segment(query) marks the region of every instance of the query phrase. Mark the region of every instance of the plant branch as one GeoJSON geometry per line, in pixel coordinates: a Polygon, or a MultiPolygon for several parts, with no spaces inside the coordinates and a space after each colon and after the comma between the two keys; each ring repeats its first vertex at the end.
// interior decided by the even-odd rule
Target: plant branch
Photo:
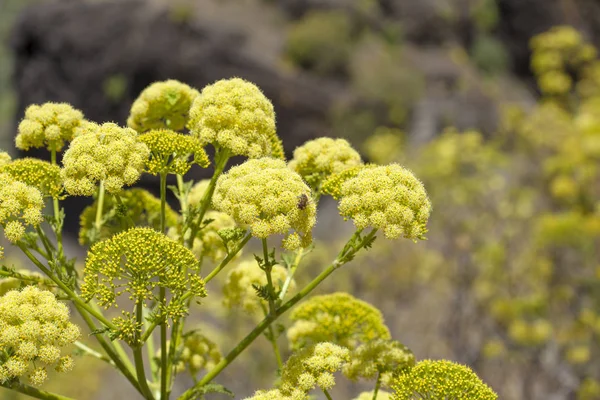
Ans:
{"type": "Polygon", "coordinates": [[[27,385],[17,382],[11,383],[5,382],[0,384],[0,386],[5,388],[10,389],[29,396],[35,398],[45,400],[74,400],[72,398],[49,392],[27,385]]]}

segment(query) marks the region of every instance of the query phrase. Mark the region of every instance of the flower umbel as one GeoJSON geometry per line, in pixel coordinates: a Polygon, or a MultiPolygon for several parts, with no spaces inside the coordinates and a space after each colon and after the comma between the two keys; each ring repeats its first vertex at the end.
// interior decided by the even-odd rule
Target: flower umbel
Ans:
{"type": "Polygon", "coordinates": [[[41,192],[37,189],[15,180],[7,174],[0,173],[0,181],[4,183],[0,188],[0,223],[3,227],[5,236],[10,242],[15,243],[23,237],[26,225],[38,226],[42,221],[42,211],[44,204],[41,192]]]}
{"type": "Polygon", "coordinates": [[[138,140],[136,132],[129,128],[122,128],[112,123],[106,123],[101,125],[96,125],[88,133],[77,136],[73,141],[64,155],[63,160],[64,167],[61,172],[67,192],[72,195],[83,196],[90,196],[95,192],[96,184],[103,180],[106,190],[110,193],[115,193],[120,191],[124,185],[133,185],[139,178],[149,155],[149,150],[147,146],[138,140]]]}
{"type": "Polygon", "coordinates": [[[146,170],[151,174],[156,175],[160,173],[167,173],[184,175],[190,169],[192,164],[196,164],[204,168],[208,167],[210,162],[206,153],[200,144],[197,139],[169,130],[152,130],[139,136],[139,140],[147,145],[151,153],[150,158],[146,165],[146,170]],[[193,157],[191,161],[189,157],[193,157]]]}
{"type": "Polygon", "coordinates": [[[341,184],[339,210],[343,217],[352,219],[357,229],[363,229],[369,226],[383,230],[387,239],[395,239],[401,237],[412,239],[423,239],[427,231],[426,226],[431,210],[431,204],[422,183],[408,170],[396,164],[361,169],[356,175],[341,184]]]}
{"type": "Polygon", "coordinates": [[[52,293],[44,291],[30,285],[20,291],[15,290],[10,291],[0,298],[0,383],[6,381],[28,375],[30,382],[34,385],[41,385],[47,378],[46,368],[53,367],[59,372],[66,372],[72,368],[73,361],[70,356],[62,356],[61,349],[75,342],[80,337],[80,329],[69,321],[69,309],[62,303],[58,302],[52,293]]]}
{"type": "Polygon", "coordinates": [[[307,200],[312,198],[310,189],[303,181],[299,175],[288,169],[284,161],[271,158],[263,158],[254,160],[249,160],[242,164],[232,168],[218,179],[213,199],[214,208],[228,214],[241,226],[249,226],[254,237],[263,238],[276,234],[285,234],[284,247],[291,249],[308,246],[312,240],[311,231],[316,221],[316,207],[314,202],[307,200]],[[299,206],[300,198],[306,198],[307,202],[304,206],[299,206]]]}
{"type": "Polygon", "coordinates": [[[314,139],[295,149],[293,159],[289,162],[289,167],[303,177],[313,190],[317,191],[322,181],[332,174],[338,173],[355,166],[362,164],[361,158],[357,151],[353,149],[347,141],[343,139],[334,139],[326,137],[314,139]]]}
{"type": "Polygon", "coordinates": [[[294,348],[301,348],[309,344],[328,341],[352,349],[359,345],[377,339],[390,339],[389,331],[383,320],[381,312],[366,302],[357,299],[346,293],[340,292],[327,295],[315,296],[300,304],[292,313],[290,317],[295,323],[289,328],[287,333],[288,339],[294,348]]]}
{"type": "Polygon", "coordinates": [[[49,102],[41,105],[31,105],[25,111],[25,117],[20,123],[18,129],[18,133],[15,140],[16,147],[23,150],[28,150],[31,148],[37,148],[46,147],[50,150],[60,150],[63,146],[65,141],[72,141],[75,129],[79,126],[83,119],[83,114],[66,103],[53,103],[49,102]]]}
{"type": "Polygon", "coordinates": [[[45,196],[58,198],[63,190],[59,167],[43,160],[32,158],[21,158],[0,166],[0,173],[5,173],[9,175],[14,179],[36,188],[45,196]]]}
{"type": "Polygon", "coordinates": [[[217,147],[228,150],[232,155],[242,155],[251,158],[258,158],[271,155],[280,157],[283,153],[280,142],[275,134],[275,115],[273,106],[256,85],[239,78],[221,80],[204,88],[201,93],[194,101],[190,110],[190,119],[188,125],[191,134],[199,139],[202,146],[210,143],[217,147]]]}
{"type": "Polygon", "coordinates": [[[188,120],[188,113],[193,100],[199,95],[198,91],[185,84],[175,80],[166,80],[168,81],[156,82],[148,86],[133,103],[127,123],[129,127],[134,129],[139,132],[144,132],[155,129],[168,129],[176,131],[182,130],[185,126],[188,120]]]}
{"type": "Polygon", "coordinates": [[[419,362],[412,368],[398,377],[392,386],[395,392],[394,400],[428,399],[468,400],[494,400],[498,398],[497,394],[483,382],[479,378],[471,369],[465,366],[445,360],[424,360],[419,362]]]}
{"type": "Polygon", "coordinates": [[[145,304],[149,299],[158,301],[158,297],[153,290],[159,287],[170,290],[171,298],[168,304],[160,304],[162,319],[179,318],[187,312],[187,307],[181,300],[182,296],[189,292],[196,297],[206,296],[203,280],[193,272],[197,271],[198,263],[192,253],[179,243],[150,228],[133,228],[92,246],[87,257],[81,289],[82,296],[87,300],[96,298],[102,306],[108,307],[114,305],[118,297],[127,292],[132,301],[145,304]]]}

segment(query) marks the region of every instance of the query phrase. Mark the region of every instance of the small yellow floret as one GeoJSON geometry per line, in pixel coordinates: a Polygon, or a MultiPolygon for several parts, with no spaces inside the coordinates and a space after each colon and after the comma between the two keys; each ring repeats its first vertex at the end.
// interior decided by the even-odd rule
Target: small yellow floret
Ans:
{"type": "Polygon", "coordinates": [[[5,173],[9,175],[14,179],[36,188],[45,196],[58,198],[63,189],[61,176],[59,167],[43,160],[32,158],[21,158],[0,166],[0,173],[5,173]]]}
{"type": "Polygon", "coordinates": [[[54,150],[59,151],[63,146],[65,141],[70,141],[74,138],[75,131],[81,123],[83,119],[83,114],[66,103],[53,103],[49,102],[41,105],[31,105],[25,111],[25,117],[20,123],[18,129],[18,133],[15,140],[16,147],[23,150],[28,150],[31,148],[37,148],[46,147],[50,150],[54,150]]]}
{"type": "Polygon", "coordinates": [[[170,130],[152,130],[139,136],[139,140],[147,145],[151,153],[150,158],[146,165],[146,170],[151,174],[156,175],[160,173],[167,173],[183,175],[188,172],[192,164],[196,164],[203,168],[209,167],[210,162],[206,153],[198,140],[190,136],[181,134],[170,130]],[[189,157],[193,157],[191,161],[189,157]]]}

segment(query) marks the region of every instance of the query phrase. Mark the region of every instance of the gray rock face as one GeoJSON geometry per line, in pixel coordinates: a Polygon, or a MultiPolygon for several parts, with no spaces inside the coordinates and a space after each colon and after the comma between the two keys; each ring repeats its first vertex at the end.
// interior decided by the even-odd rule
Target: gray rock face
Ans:
{"type": "Polygon", "coordinates": [[[155,81],[171,78],[181,80],[198,89],[219,79],[239,76],[256,83],[274,103],[278,119],[278,129],[289,152],[309,138],[327,133],[325,121],[330,104],[337,90],[332,85],[296,75],[284,76],[274,65],[264,62],[261,52],[244,51],[250,32],[205,19],[200,15],[192,20],[176,20],[164,9],[145,1],[134,0],[96,3],[73,2],[45,4],[28,9],[21,17],[14,30],[11,45],[16,57],[14,81],[17,89],[19,116],[28,104],[49,101],[66,101],[81,109],[88,119],[99,121],[114,121],[124,125],[132,102],[147,85],[155,81]]]}

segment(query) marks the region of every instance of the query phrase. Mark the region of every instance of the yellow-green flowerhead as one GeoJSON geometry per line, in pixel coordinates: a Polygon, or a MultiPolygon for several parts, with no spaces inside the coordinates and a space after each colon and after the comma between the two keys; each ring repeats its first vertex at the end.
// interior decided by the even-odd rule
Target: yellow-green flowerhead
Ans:
{"type": "Polygon", "coordinates": [[[0,187],[0,224],[4,229],[5,236],[11,243],[15,243],[22,238],[25,233],[26,225],[38,226],[43,221],[42,212],[44,204],[41,192],[37,189],[24,183],[15,180],[7,174],[0,173],[0,180],[2,184],[0,187]]]}
{"type": "Polygon", "coordinates": [[[417,363],[415,367],[400,375],[392,385],[394,390],[394,400],[433,399],[464,400],[495,400],[499,397],[493,390],[480,380],[478,376],[468,367],[445,360],[424,360],[417,363]]]}
{"type": "Polygon", "coordinates": [[[203,146],[210,143],[219,148],[227,150],[233,155],[240,155],[252,158],[258,158],[271,155],[280,156],[283,150],[274,148],[276,141],[275,115],[272,103],[264,95],[258,87],[251,83],[239,78],[218,81],[211,85],[206,86],[192,104],[188,126],[190,133],[198,138],[203,146]]]}
{"type": "Polygon", "coordinates": [[[12,159],[10,155],[6,152],[2,151],[0,151],[0,167],[9,163],[12,159]]]}
{"type": "Polygon", "coordinates": [[[331,294],[315,296],[297,306],[289,317],[296,322],[288,329],[287,336],[293,348],[301,348],[309,344],[328,341],[351,349],[355,348],[361,344],[378,339],[390,339],[390,333],[384,322],[381,312],[371,305],[346,293],[340,292],[331,294]]]}
{"type": "Polygon", "coordinates": [[[166,129],[177,131],[184,129],[187,123],[191,104],[198,95],[198,91],[185,84],[175,80],[166,80],[168,81],[156,82],[144,89],[137,99],[133,103],[127,123],[129,127],[139,132],[144,132],[155,129],[166,129]]]}
{"type": "Polygon", "coordinates": [[[245,399],[246,400],[308,400],[309,396],[303,392],[299,390],[295,390],[292,394],[288,395],[283,394],[279,389],[274,389],[266,391],[262,390],[257,391],[254,395],[245,399]]]}
{"type": "Polygon", "coordinates": [[[32,286],[27,286],[20,291],[16,290],[10,291],[0,298],[0,353],[4,355],[0,359],[0,383],[26,376],[33,385],[41,385],[47,378],[46,368],[52,367],[59,372],[69,372],[73,365],[73,361],[70,356],[62,354],[63,348],[75,342],[80,337],[80,329],[69,321],[69,311],[67,306],[57,301],[55,296],[51,293],[32,286]]]}
{"type": "Polygon", "coordinates": [[[152,130],[139,136],[139,140],[147,145],[151,152],[150,157],[146,165],[146,170],[151,174],[156,175],[160,173],[167,173],[183,175],[188,172],[192,164],[196,164],[204,168],[208,167],[210,162],[206,153],[198,141],[190,136],[181,134],[170,130],[152,130]]]}
{"type": "Polygon", "coordinates": [[[344,139],[334,139],[326,137],[314,139],[295,149],[293,158],[289,164],[289,168],[301,175],[314,190],[318,190],[322,181],[332,174],[338,173],[352,167],[362,164],[361,158],[358,152],[352,148],[350,144],[344,139]]]}
{"type": "Polygon", "coordinates": [[[63,188],[60,173],[60,169],[58,166],[42,160],[33,158],[21,158],[0,166],[0,173],[5,173],[9,175],[15,180],[19,181],[36,188],[45,196],[56,198],[60,196],[63,188]]]}
{"type": "Polygon", "coordinates": [[[231,215],[240,227],[249,226],[253,236],[260,238],[266,238],[271,235],[280,234],[286,235],[282,246],[290,250],[308,246],[312,240],[311,231],[316,221],[316,206],[312,200],[311,191],[299,175],[287,168],[286,163],[281,160],[270,158],[248,160],[242,164],[232,168],[226,173],[220,176],[217,182],[213,198],[213,208],[231,215]]]}
{"type": "Polygon", "coordinates": [[[182,348],[177,367],[178,372],[188,371],[191,376],[195,376],[202,371],[210,371],[215,365],[221,361],[222,355],[218,347],[215,343],[200,332],[194,331],[184,335],[184,339],[182,348]]]}
{"type": "MultiPolygon", "coordinates": [[[[119,193],[124,207],[120,206],[113,196],[106,196],[104,199],[102,219],[103,223],[99,233],[95,231],[95,221],[98,204],[97,199],[80,214],[80,221],[79,242],[83,245],[90,245],[100,240],[107,239],[115,234],[127,229],[128,218],[138,227],[149,227],[160,230],[160,219],[161,201],[151,193],[141,188],[130,188],[119,193]]],[[[166,203],[165,208],[165,218],[167,226],[174,226],[178,223],[179,215],[166,203]]]]}
{"type": "Polygon", "coordinates": [[[70,141],[73,139],[75,130],[80,124],[83,119],[83,114],[66,103],[45,103],[41,105],[31,105],[25,111],[25,117],[20,123],[18,127],[18,133],[15,140],[16,147],[23,150],[28,150],[31,148],[40,148],[45,147],[49,150],[61,150],[65,141],[70,141]]]}
{"type": "MultiPolygon", "coordinates": [[[[392,400],[392,394],[389,393],[381,390],[378,390],[376,400],[392,400]]],[[[373,395],[375,394],[371,391],[372,392],[363,392],[357,397],[353,399],[355,400],[373,400],[373,395]]]]}
{"type": "Polygon", "coordinates": [[[359,378],[370,379],[374,379],[381,374],[382,383],[386,386],[390,385],[393,378],[415,365],[415,359],[413,353],[406,347],[397,341],[391,340],[377,339],[365,343],[359,346],[351,352],[350,361],[344,366],[343,371],[344,375],[352,380],[358,380],[359,378]]]}
{"type": "Polygon", "coordinates": [[[66,190],[70,195],[85,196],[93,195],[99,182],[103,180],[106,190],[110,193],[118,193],[124,185],[131,185],[139,179],[150,152],[147,146],[138,140],[136,131],[129,128],[122,128],[113,123],[106,123],[101,125],[96,125],[94,130],[78,136],[74,139],[63,157],[63,168],[61,172],[66,190]]]}
{"type": "Polygon", "coordinates": [[[349,360],[350,354],[349,350],[341,346],[326,342],[322,342],[302,349],[294,353],[285,364],[282,373],[280,391],[284,394],[290,395],[298,390],[307,393],[317,387],[326,390],[331,389],[335,384],[334,373],[342,369],[342,366],[349,360]]]}
{"type": "MultiPolygon", "coordinates": [[[[224,304],[228,307],[240,307],[246,312],[250,314],[260,310],[262,306],[267,305],[266,301],[258,297],[256,290],[253,286],[266,286],[268,282],[265,272],[260,268],[255,260],[241,262],[230,271],[223,289],[224,299],[224,304]]],[[[271,274],[275,292],[276,294],[280,291],[287,276],[287,269],[279,265],[274,265],[271,274]]],[[[293,291],[296,283],[292,281],[288,290],[293,291]]]]}
{"type": "Polygon", "coordinates": [[[431,204],[423,185],[410,171],[397,164],[362,169],[353,177],[342,183],[341,187],[339,209],[341,215],[346,218],[351,218],[358,229],[364,229],[370,226],[383,231],[386,238],[393,239],[403,237],[411,239],[423,239],[427,230],[426,226],[431,210],[431,204]]]}
{"type": "Polygon", "coordinates": [[[197,275],[198,263],[193,254],[181,244],[150,228],[132,228],[92,246],[87,256],[81,290],[82,295],[87,301],[95,297],[103,307],[113,306],[121,295],[127,293],[130,300],[144,304],[148,301],[157,301],[160,306],[162,319],[177,318],[187,314],[187,307],[180,297],[189,292],[198,297],[205,297],[204,281],[197,275]],[[160,304],[155,288],[166,288],[170,293],[168,304],[160,304]]]}

